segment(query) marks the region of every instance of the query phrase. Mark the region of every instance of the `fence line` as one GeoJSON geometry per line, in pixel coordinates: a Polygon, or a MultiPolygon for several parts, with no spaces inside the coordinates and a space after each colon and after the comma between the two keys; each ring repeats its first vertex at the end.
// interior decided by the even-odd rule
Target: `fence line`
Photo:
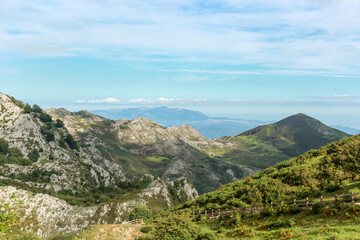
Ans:
{"type": "Polygon", "coordinates": [[[213,209],[209,210],[205,209],[204,211],[193,211],[193,217],[200,215],[211,218],[211,219],[215,219],[222,215],[230,215],[232,218],[237,212],[242,211],[246,213],[246,214],[259,213],[264,207],[268,207],[275,208],[283,204],[290,206],[295,205],[301,207],[306,210],[310,210],[313,204],[318,203],[324,204],[325,203],[329,203],[333,202],[335,204],[341,203],[348,204],[356,204],[360,205],[360,203],[356,201],[360,199],[358,196],[360,193],[356,193],[352,192],[351,194],[346,194],[330,196],[326,197],[322,196],[318,198],[295,199],[288,201],[284,201],[272,202],[268,204],[253,205],[245,207],[229,209],[228,208],[224,209],[213,209]]]}

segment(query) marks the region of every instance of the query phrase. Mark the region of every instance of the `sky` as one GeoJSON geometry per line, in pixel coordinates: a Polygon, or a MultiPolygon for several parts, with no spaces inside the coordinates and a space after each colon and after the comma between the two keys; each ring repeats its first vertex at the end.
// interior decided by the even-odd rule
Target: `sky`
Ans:
{"type": "Polygon", "coordinates": [[[44,108],[64,107],[74,111],[114,108],[167,106],[199,110],[211,116],[223,116],[247,119],[275,120],[300,112],[316,117],[327,123],[360,128],[360,0],[158,0],[55,0],[0,0],[0,91],[32,104],[37,104],[44,108]]]}

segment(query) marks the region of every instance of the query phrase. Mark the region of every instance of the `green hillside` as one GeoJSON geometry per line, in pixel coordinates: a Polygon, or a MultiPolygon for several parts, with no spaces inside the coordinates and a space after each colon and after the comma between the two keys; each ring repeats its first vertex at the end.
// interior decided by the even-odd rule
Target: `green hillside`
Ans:
{"type": "Polygon", "coordinates": [[[273,124],[266,125],[257,127],[253,129],[240,134],[233,138],[230,138],[229,141],[236,143],[238,147],[233,149],[228,149],[222,156],[237,164],[242,164],[261,168],[265,168],[290,158],[295,157],[303,153],[312,149],[317,149],[329,143],[350,135],[343,132],[327,126],[319,121],[304,114],[296,114],[273,124]]]}
{"type": "Polygon", "coordinates": [[[152,225],[152,231],[141,238],[146,240],[165,239],[313,239],[360,239],[360,206],[356,204],[347,204],[340,196],[353,192],[360,193],[360,135],[352,137],[347,137],[316,150],[312,150],[300,156],[278,164],[242,180],[222,186],[216,191],[205,194],[176,208],[171,212],[164,213],[156,219],[152,225]],[[231,214],[233,208],[253,205],[267,204],[282,201],[286,202],[273,208],[268,206],[256,213],[239,209],[233,216],[224,212],[221,216],[214,219],[209,218],[212,214],[211,209],[215,209],[215,217],[218,209],[229,209],[231,214]],[[310,208],[293,205],[292,200],[310,198],[317,198],[324,195],[324,203],[313,203],[310,208]],[[326,202],[327,197],[334,196],[335,194],[339,195],[339,201],[326,202]],[[197,213],[204,212],[208,210],[207,217],[197,213]]]}
{"type": "Polygon", "coordinates": [[[278,164],[242,180],[222,186],[216,191],[205,194],[194,200],[186,203],[179,209],[192,208],[207,209],[223,207],[227,208],[237,207],[250,204],[268,203],[272,201],[292,200],[293,198],[302,199],[308,197],[317,197],[324,195],[338,193],[348,193],[354,190],[360,192],[360,135],[350,137],[346,137],[336,142],[334,142],[318,150],[312,150],[300,156],[278,164]]]}

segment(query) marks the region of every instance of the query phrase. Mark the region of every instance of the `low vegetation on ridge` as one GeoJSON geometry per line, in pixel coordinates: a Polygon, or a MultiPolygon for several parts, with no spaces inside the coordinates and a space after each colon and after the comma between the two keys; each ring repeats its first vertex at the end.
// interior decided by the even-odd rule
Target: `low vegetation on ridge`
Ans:
{"type": "Polygon", "coordinates": [[[203,195],[192,201],[187,202],[177,209],[194,209],[231,208],[254,204],[268,203],[278,201],[297,199],[302,199],[308,197],[316,197],[335,193],[348,193],[352,191],[360,191],[360,135],[352,137],[347,137],[332,143],[318,150],[312,150],[296,158],[288,160],[268,168],[245,179],[228,184],[221,187],[217,190],[203,195]]]}

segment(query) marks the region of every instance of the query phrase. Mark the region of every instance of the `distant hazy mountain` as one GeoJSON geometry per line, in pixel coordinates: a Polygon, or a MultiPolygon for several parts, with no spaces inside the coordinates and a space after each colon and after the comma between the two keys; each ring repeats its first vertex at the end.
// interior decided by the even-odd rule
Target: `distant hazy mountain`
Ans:
{"type": "Polygon", "coordinates": [[[339,125],[332,125],[331,127],[338,129],[346,133],[351,135],[355,135],[360,134],[360,129],[356,129],[352,128],[339,125]]]}
{"type": "Polygon", "coordinates": [[[244,131],[251,129],[260,125],[269,124],[270,122],[250,120],[223,118],[212,118],[198,111],[194,111],[185,109],[173,108],[164,107],[157,107],[151,108],[147,107],[137,108],[119,109],[97,110],[91,112],[93,113],[106,118],[115,120],[120,119],[125,119],[129,120],[140,117],[144,117],[165,126],[177,126],[186,124],[191,126],[197,130],[201,134],[207,138],[218,138],[224,136],[234,136],[244,131]]]}

